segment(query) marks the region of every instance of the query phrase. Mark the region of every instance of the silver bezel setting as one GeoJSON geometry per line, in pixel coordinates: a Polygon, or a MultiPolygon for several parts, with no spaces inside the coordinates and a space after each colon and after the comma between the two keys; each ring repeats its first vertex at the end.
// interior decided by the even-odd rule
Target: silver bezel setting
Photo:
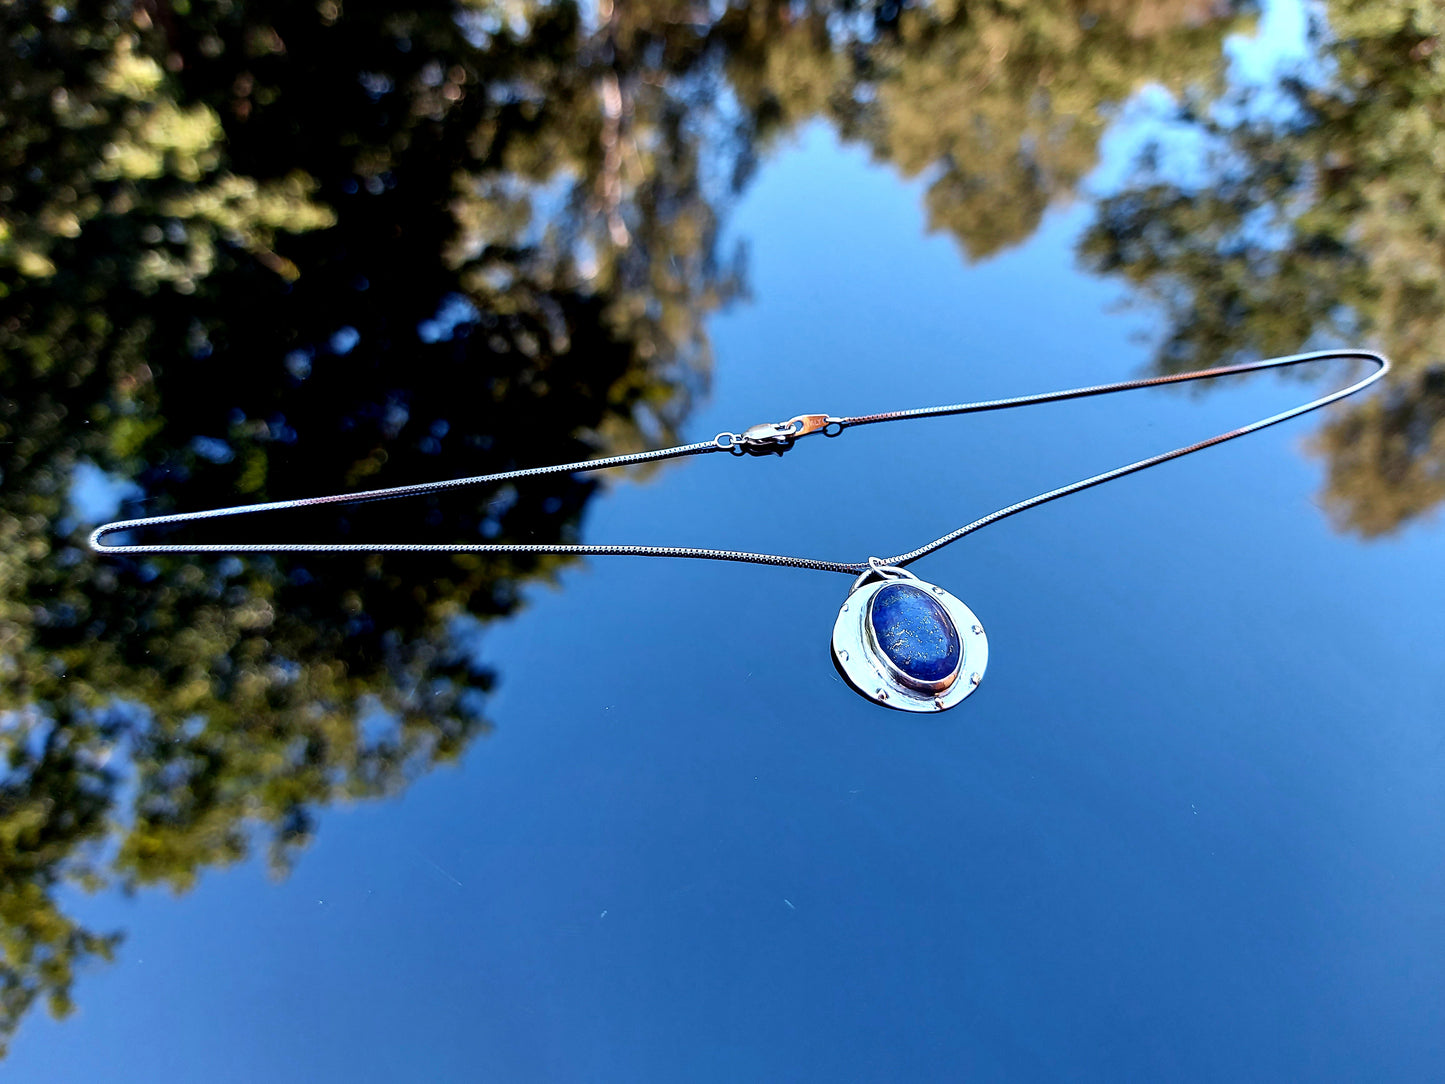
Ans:
{"type": "Polygon", "coordinates": [[[988,647],[984,631],[975,614],[962,602],[942,588],[898,570],[854,589],[840,608],[832,636],[832,653],[837,670],[858,693],[871,701],[900,711],[935,712],[954,707],[977,688],[987,667],[988,647]],[[903,674],[877,646],[870,619],[873,598],[885,585],[900,581],[927,592],[944,608],[959,634],[961,650],[960,665],[951,678],[924,686],[903,674]]]}

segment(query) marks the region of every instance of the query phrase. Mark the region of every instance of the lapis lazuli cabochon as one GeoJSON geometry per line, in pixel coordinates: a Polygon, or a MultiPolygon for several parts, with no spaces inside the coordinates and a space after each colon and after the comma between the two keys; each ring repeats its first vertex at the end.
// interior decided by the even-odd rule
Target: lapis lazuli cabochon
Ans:
{"type": "Polygon", "coordinates": [[[902,672],[916,681],[932,683],[945,680],[958,669],[962,651],[959,634],[951,618],[941,605],[925,591],[908,584],[892,583],[883,587],[872,597],[869,617],[878,647],[902,672]]]}

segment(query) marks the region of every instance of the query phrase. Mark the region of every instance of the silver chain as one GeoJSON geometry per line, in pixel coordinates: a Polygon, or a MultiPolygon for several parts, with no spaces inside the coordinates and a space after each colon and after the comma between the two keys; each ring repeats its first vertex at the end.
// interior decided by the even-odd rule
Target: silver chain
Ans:
{"type": "Polygon", "coordinates": [[[901,568],[992,523],[1043,504],[1303,415],[1363,390],[1383,376],[1391,365],[1385,355],[1360,348],[1321,351],[1191,372],[1004,399],[845,417],[817,414],[799,415],[785,422],[757,424],[740,433],[722,432],[712,440],[670,448],[556,465],[388,488],[116,521],[97,527],[88,540],[93,551],[109,554],[412,553],[551,554],[590,556],[640,556],[718,560],[790,567],[858,575],[880,564],[901,568]],[[861,562],[838,562],[774,554],[686,547],[590,544],[392,543],[209,543],[104,545],[102,538],[116,532],[247,514],[406,497],[467,486],[491,484],[558,473],[578,473],[653,461],[722,452],[737,456],[782,454],[800,438],[819,432],[832,437],[853,426],[1000,410],[1329,360],[1361,359],[1377,366],[1368,376],[1342,389],[1233,430],[1071,483],[1004,507],[904,554],[861,562]]]}

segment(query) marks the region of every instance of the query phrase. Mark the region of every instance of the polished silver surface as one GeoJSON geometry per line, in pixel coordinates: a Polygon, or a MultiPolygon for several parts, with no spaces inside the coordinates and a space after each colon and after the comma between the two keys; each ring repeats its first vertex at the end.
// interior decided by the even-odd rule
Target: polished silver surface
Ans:
{"type": "Polygon", "coordinates": [[[961,601],[942,588],[922,580],[904,570],[873,559],[841,607],[834,624],[831,645],[835,666],[852,688],[867,699],[897,710],[932,713],[954,707],[978,688],[988,662],[988,642],[977,616],[961,601]],[[872,628],[871,607],[876,594],[890,583],[904,582],[927,591],[944,608],[958,635],[961,649],[959,664],[947,679],[931,683],[920,683],[899,669],[878,645],[872,628]]]}

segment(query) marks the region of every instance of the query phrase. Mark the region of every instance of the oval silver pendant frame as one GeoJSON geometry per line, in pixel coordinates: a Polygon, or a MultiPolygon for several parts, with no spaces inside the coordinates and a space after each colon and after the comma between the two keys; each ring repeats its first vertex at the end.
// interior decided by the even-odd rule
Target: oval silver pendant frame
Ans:
{"type": "Polygon", "coordinates": [[[898,570],[899,574],[891,573],[854,589],[839,609],[832,636],[832,654],[836,668],[854,690],[874,703],[899,710],[931,713],[954,707],[974,691],[982,680],[988,661],[988,643],[980,621],[964,603],[940,587],[898,570]],[[943,608],[955,625],[961,644],[960,666],[952,683],[942,690],[929,690],[913,685],[877,647],[870,620],[872,597],[886,585],[902,581],[929,593],[943,608]]]}

